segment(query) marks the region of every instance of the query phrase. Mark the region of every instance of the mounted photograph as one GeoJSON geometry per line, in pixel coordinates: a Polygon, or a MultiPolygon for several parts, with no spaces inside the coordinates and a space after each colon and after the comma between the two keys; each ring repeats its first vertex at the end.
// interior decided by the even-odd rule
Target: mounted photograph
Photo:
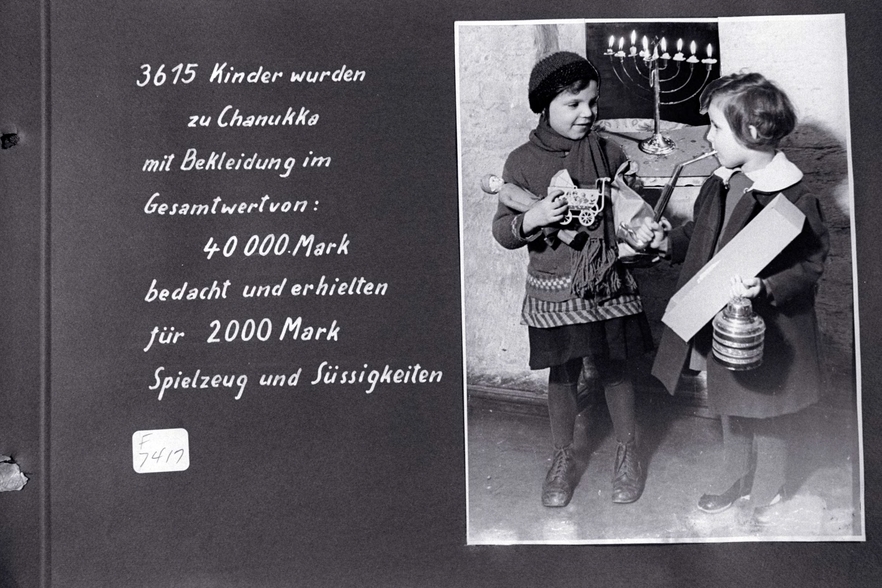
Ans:
{"type": "Polygon", "coordinates": [[[843,14],[655,20],[476,21],[456,23],[457,115],[465,377],[466,516],[468,545],[865,541],[860,361],[845,20],[843,14]]]}

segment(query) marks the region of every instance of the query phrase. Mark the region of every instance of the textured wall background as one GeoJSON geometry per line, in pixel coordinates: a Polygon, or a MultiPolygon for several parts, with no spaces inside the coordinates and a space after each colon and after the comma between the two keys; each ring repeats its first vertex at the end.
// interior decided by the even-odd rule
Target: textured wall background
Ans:
{"type": "MultiPolygon", "coordinates": [[[[497,199],[480,191],[480,178],[487,173],[500,174],[508,152],[525,141],[538,120],[527,105],[527,84],[531,68],[538,58],[559,49],[585,54],[585,26],[578,21],[552,25],[544,24],[460,26],[458,34],[460,129],[467,369],[469,384],[504,387],[543,393],[546,373],[529,371],[526,328],[519,323],[527,251],[505,251],[491,238],[490,225],[497,199]]],[[[832,239],[831,253],[819,293],[818,308],[826,367],[833,391],[845,396],[852,392],[853,314],[850,197],[847,154],[848,122],[844,21],[827,17],[785,17],[770,19],[724,19],[719,22],[721,73],[756,70],[779,83],[790,95],[800,114],[800,126],[783,146],[789,157],[805,172],[807,185],[821,196],[832,239]]],[[[637,274],[655,335],[661,334],[660,318],[672,290],[677,272],[664,264],[637,274]]]]}
{"type": "Polygon", "coordinates": [[[800,117],[798,127],[782,146],[787,155],[805,174],[804,182],[821,200],[831,239],[830,253],[818,294],[817,307],[830,394],[844,395],[852,389],[848,384],[853,376],[854,332],[853,261],[851,234],[851,191],[847,153],[849,136],[848,95],[845,28],[843,18],[817,17],[780,17],[769,19],[744,19],[722,20],[720,27],[723,74],[755,69],[779,84],[790,96],[800,117]]]}
{"type": "Polygon", "coordinates": [[[501,174],[508,153],[526,140],[538,120],[528,107],[527,90],[530,71],[538,58],[558,50],[570,50],[585,55],[584,25],[577,23],[560,25],[468,26],[459,29],[459,80],[462,199],[467,366],[469,382],[538,391],[544,388],[545,372],[531,372],[527,367],[528,350],[526,328],[520,324],[520,307],[523,295],[527,251],[508,251],[499,246],[491,235],[490,224],[497,205],[496,198],[480,191],[480,178],[487,173],[501,174]]]}

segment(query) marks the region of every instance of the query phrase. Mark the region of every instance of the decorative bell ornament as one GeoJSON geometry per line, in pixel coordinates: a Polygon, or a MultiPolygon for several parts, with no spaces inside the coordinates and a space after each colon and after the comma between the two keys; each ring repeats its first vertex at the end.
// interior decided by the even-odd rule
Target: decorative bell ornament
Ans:
{"type": "Polygon", "coordinates": [[[760,366],[762,361],[765,327],[763,319],[754,312],[750,301],[742,297],[735,297],[713,318],[713,339],[712,348],[715,359],[729,370],[738,371],[750,370],[760,366]]]}

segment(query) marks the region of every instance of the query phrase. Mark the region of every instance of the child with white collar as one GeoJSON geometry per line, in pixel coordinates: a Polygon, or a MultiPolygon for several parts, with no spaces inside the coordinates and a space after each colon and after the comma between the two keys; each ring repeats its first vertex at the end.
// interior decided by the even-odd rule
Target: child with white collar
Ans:
{"type": "Polygon", "coordinates": [[[773,523],[775,506],[784,497],[787,456],[786,437],[794,432],[789,425],[795,413],[818,401],[821,378],[817,345],[818,329],[814,306],[816,290],[830,243],[818,200],[802,184],[803,173],[776,147],[796,126],[796,115],[786,93],[757,73],[727,75],[709,84],[700,97],[701,108],[710,118],[708,137],[722,166],[703,184],[694,206],[693,220],[671,231],[669,223],[646,222],[637,232],[639,238],[652,241],[651,246],[664,251],[673,263],[682,263],[678,289],[691,279],[702,267],[776,196],[781,193],[806,215],[802,231],[758,276],[732,276],[732,296],[750,297],[754,309],[766,322],[763,365],[750,371],[730,371],[709,358],[712,336],[710,323],[688,343],[666,328],[651,372],[673,393],[682,370],[707,370],[708,408],[722,416],[725,460],[708,492],[700,497],[697,507],[706,513],[720,513],[739,501],[743,506],[739,520],[756,528],[773,523]]]}

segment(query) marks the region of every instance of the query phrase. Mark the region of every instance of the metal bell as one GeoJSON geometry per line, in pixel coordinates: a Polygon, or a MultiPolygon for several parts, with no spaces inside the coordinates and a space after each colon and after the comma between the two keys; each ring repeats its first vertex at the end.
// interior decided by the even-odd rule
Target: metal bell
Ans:
{"type": "Polygon", "coordinates": [[[712,348],[715,359],[726,368],[735,371],[741,371],[750,370],[760,366],[762,361],[765,326],[763,319],[755,313],[749,300],[742,297],[736,297],[731,300],[724,309],[717,314],[713,321],[713,339],[712,348]]]}

